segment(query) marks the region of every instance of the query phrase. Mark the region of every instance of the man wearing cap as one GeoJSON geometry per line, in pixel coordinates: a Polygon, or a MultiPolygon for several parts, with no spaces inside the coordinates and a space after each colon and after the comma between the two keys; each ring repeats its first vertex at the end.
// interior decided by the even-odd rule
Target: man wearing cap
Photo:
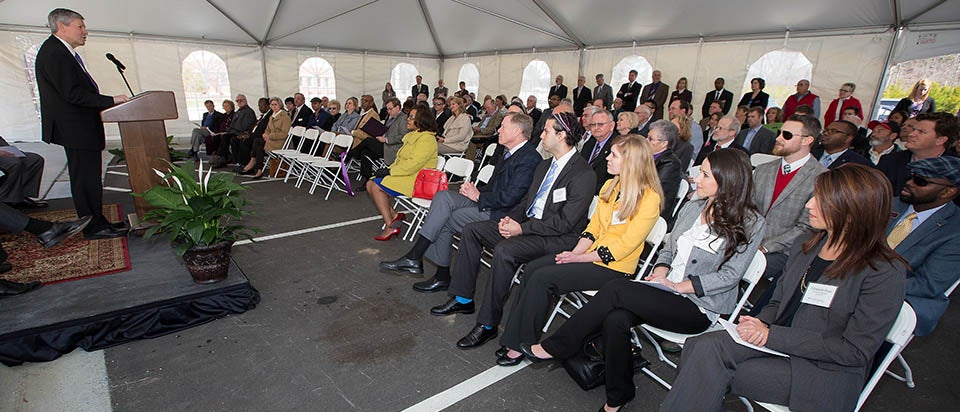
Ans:
{"type": "Polygon", "coordinates": [[[953,201],[960,192],[960,158],[949,156],[941,156],[908,163],[910,177],[898,193],[900,201],[894,200],[892,216],[887,228],[887,240],[891,247],[908,262],[906,290],[906,300],[917,313],[917,324],[914,334],[920,336],[930,334],[945,311],[949,302],[944,293],[960,278],[960,273],[957,269],[960,264],[960,211],[953,201]]]}
{"type": "Polygon", "coordinates": [[[900,125],[895,122],[886,121],[888,122],[871,121],[867,126],[873,131],[869,137],[869,142],[870,148],[867,153],[869,159],[874,165],[878,164],[882,156],[899,151],[899,148],[894,143],[898,137],[900,132],[900,125]]]}
{"type": "Polygon", "coordinates": [[[322,100],[317,97],[313,97],[310,102],[313,113],[308,124],[308,128],[320,129],[324,126],[331,116],[327,111],[322,100]]]}
{"type": "Polygon", "coordinates": [[[955,116],[945,112],[919,114],[913,123],[913,130],[907,135],[905,147],[907,150],[883,156],[878,163],[877,168],[885,174],[891,182],[895,194],[899,193],[910,176],[908,162],[943,156],[957,156],[954,152],[948,149],[960,133],[960,126],[955,116]]]}

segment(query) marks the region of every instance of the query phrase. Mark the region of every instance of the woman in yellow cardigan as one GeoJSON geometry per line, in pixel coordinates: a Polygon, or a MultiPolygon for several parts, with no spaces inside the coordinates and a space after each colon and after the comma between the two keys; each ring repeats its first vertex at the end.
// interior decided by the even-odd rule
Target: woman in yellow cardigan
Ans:
{"type": "Polygon", "coordinates": [[[407,118],[407,126],[410,131],[402,139],[403,143],[397,154],[396,160],[387,168],[378,169],[375,173],[376,177],[366,183],[367,192],[383,218],[385,227],[381,235],[374,237],[375,240],[386,241],[400,233],[400,226],[405,214],[396,212],[390,204],[390,198],[402,195],[412,196],[415,180],[420,170],[436,167],[438,152],[436,136],[437,124],[430,110],[424,105],[416,105],[407,118]]]}
{"type": "Polygon", "coordinates": [[[600,192],[596,210],[574,250],[534,260],[526,265],[519,292],[500,340],[503,348],[497,352],[497,364],[504,366],[512,366],[520,363],[525,356],[519,351],[521,343],[538,342],[555,296],[559,296],[572,291],[597,290],[609,280],[634,276],[646,238],[659,218],[663,196],[651,148],[648,142],[639,135],[626,135],[615,139],[607,160],[607,171],[614,177],[606,182],[600,192]]]}

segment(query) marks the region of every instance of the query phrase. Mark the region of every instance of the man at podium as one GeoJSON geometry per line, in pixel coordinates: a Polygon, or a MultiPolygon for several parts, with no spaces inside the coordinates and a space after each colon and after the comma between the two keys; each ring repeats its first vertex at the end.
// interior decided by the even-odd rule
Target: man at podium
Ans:
{"type": "Polygon", "coordinates": [[[58,8],[49,13],[48,21],[52,34],[42,45],[38,52],[36,60],[36,74],[40,97],[43,142],[64,146],[70,178],[72,196],[78,216],[93,218],[84,230],[84,238],[90,240],[124,236],[128,229],[123,222],[111,223],[102,215],[102,151],[105,147],[104,127],[99,111],[129,100],[125,95],[110,96],[102,95],[97,84],[88,72],[82,59],[75,49],[85,44],[87,35],[84,19],[79,13],[68,9],[58,8]]]}

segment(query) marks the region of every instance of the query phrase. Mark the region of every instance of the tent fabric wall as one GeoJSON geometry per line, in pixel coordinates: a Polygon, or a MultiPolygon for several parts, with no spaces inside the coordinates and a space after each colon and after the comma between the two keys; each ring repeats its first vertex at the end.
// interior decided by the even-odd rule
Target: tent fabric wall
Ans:
{"type": "Polygon", "coordinates": [[[902,32],[897,46],[896,46],[891,64],[901,63],[907,61],[957,53],[960,48],[960,29],[927,30],[913,29],[909,27],[902,32]]]}

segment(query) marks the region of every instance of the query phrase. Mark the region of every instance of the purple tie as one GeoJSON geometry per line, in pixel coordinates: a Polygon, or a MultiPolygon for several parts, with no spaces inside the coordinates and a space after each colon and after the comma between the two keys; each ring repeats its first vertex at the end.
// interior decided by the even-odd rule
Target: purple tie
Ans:
{"type": "Polygon", "coordinates": [[[83,62],[81,58],[78,53],[74,53],[75,58],[87,76],[88,78],[94,86],[97,93],[99,93],[99,88],[97,84],[87,71],[83,62]]]}

